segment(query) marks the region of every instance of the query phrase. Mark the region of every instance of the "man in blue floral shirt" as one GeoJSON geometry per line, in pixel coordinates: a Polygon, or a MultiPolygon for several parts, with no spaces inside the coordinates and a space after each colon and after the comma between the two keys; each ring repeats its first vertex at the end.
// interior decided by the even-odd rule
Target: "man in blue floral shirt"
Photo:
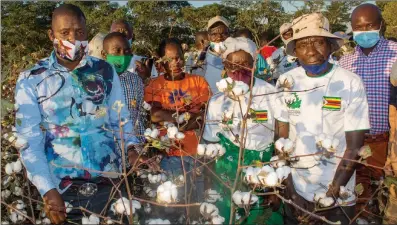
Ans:
{"type": "Polygon", "coordinates": [[[120,175],[122,164],[121,140],[123,138],[130,165],[138,159],[137,145],[139,141],[134,135],[127,107],[123,107],[125,102],[121,87],[119,78],[113,66],[102,60],[85,55],[88,49],[86,22],[83,12],[76,6],[69,4],[64,4],[54,10],[52,17],[52,25],[48,33],[50,39],[54,45],[54,50],[49,57],[38,62],[33,68],[21,73],[17,83],[15,98],[17,111],[16,116],[16,125],[18,137],[27,141],[28,145],[19,151],[22,161],[28,173],[28,177],[37,188],[44,199],[46,214],[54,224],[62,223],[65,219],[64,201],[77,199],[80,206],[88,208],[99,214],[108,198],[112,185],[103,187],[105,180],[109,182],[109,178],[116,178],[120,175]],[[120,138],[119,114],[123,125],[124,136],[120,138]]]}

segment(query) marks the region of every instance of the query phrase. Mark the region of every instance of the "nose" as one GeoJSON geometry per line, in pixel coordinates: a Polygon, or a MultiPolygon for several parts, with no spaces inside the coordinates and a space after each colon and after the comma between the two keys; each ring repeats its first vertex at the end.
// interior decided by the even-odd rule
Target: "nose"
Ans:
{"type": "Polygon", "coordinates": [[[74,44],[75,44],[76,39],[76,35],[77,36],[75,32],[70,32],[70,33],[68,37],[68,41],[74,44]]]}
{"type": "Polygon", "coordinates": [[[314,56],[318,54],[318,52],[314,45],[311,44],[307,46],[307,48],[306,55],[309,56],[314,56]]]}

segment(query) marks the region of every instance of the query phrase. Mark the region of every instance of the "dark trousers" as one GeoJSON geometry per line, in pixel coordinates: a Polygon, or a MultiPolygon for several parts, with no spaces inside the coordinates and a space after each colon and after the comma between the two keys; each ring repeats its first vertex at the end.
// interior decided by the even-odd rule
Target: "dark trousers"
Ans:
{"type": "MultiPolygon", "coordinates": [[[[72,204],[73,206],[73,210],[67,214],[66,223],[71,224],[75,223],[80,224],[82,223],[82,218],[84,215],[88,217],[92,214],[83,211],[78,208],[82,207],[94,213],[99,214],[103,216],[107,216],[115,220],[119,220],[120,215],[115,215],[110,209],[111,205],[118,199],[122,197],[128,198],[124,183],[118,188],[119,191],[114,192],[112,182],[109,181],[109,179],[101,178],[97,180],[88,181],[82,180],[73,180],[72,186],[67,189],[62,195],[63,200],[72,204]],[[84,196],[79,190],[85,186],[82,186],[88,183],[92,183],[96,185],[97,189],[94,195],[88,196],[84,196]]],[[[120,179],[111,179],[116,186],[120,181],[120,179]]],[[[129,222],[127,220],[125,222],[129,222]]]]}

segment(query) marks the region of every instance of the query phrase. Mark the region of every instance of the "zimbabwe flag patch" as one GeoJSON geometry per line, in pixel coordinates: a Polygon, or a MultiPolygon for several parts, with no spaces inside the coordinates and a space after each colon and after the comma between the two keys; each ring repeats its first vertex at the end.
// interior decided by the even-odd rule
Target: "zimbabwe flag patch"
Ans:
{"type": "Polygon", "coordinates": [[[323,96],[323,105],[322,109],[334,111],[340,111],[341,109],[341,97],[337,97],[323,96]]]}
{"type": "Polygon", "coordinates": [[[256,123],[263,123],[268,121],[268,111],[266,110],[254,110],[254,114],[255,116],[253,117],[253,121],[256,123]]]}

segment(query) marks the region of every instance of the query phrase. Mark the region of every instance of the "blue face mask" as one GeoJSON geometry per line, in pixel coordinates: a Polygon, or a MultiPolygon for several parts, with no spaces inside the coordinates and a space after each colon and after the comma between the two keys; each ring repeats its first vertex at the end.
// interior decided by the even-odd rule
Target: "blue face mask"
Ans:
{"type": "Polygon", "coordinates": [[[326,69],[328,64],[328,60],[325,60],[322,64],[316,65],[310,65],[302,64],[304,63],[300,62],[301,66],[305,69],[304,70],[310,73],[315,75],[319,75],[326,69]]]}
{"type": "Polygon", "coordinates": [[[363,48],[370,48],[376,45],[380,39],[380,33],[379,35],[380,30],[373,30],[371,31],[357,31],[353,32],[353,38],[357,43],[357,44],[363,48]]]}

